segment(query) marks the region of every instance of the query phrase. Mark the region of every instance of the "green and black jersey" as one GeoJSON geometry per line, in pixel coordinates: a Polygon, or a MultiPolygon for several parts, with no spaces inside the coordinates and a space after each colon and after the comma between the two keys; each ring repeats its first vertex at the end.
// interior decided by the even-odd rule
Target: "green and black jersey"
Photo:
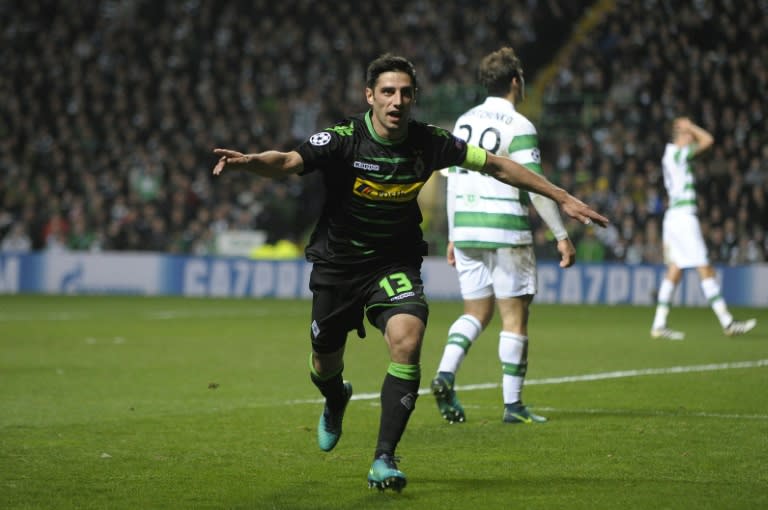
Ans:
{"type": "Polygon", "coordinates": [[[467,144],[444,129],[413,120],[409,121],[407,138],[397,142],[387,140],[375,134],[369,113],[351,117],[312,136],[296,148],[304,161],[304,174],[314,171],[322,172],[325,191],[325,204],[306,251],[307,259],[312,262],[349,265],[376,264],[420,257],[427,253],[420,226],[422,217],[417,201],[418,193],[435,170],[465,163],[468,151],[467,144]]]}

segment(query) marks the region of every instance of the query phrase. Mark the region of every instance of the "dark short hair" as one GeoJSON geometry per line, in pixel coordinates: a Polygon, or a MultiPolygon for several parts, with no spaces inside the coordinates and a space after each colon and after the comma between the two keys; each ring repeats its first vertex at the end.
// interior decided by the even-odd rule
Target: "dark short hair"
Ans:
{"type": "Polygon", "coordinates": [[[416,76],[416,71],[414,66],[409,60],[404,57],[386,53],[377,58],[369,63],[366,73],[366,88],[374,89],[379,76],[383,73],[392,71],[403,72],[410,76],[415,91],[418,88],[416,76]]]}
{"type": "Polygon", "coordinates": [[[513,48],[508,47],[504,47],[496,51],[485,56],[480,63],[478,76],[480,84],[484,86],[490,95],[499,96],[503,96],[507,94],[509,90],[511,81],[515,77],[520,77],[522,73],[522,65],[513,48]]]}

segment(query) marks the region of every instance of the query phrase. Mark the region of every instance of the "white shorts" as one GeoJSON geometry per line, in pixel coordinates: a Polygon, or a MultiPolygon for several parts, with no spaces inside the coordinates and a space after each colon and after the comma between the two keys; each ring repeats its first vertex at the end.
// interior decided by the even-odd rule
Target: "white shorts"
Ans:
{"type": "Polygon", "coordinates": [[[526,295],[535,295],[537,278],[536,261],[533,246],[493,249],[459,248],[454,249],[461,293],[463,299],[479,299],[494,295],[498,298],[508,298],[526,295]]]}
{"type": "Polygon", "coordinates": [[[664,259],[667,264],[673,264],[682,269],[700,267],[709,265],[706,246],[701,231],[698,219],[695,215],[688,213],[677,213],[673,211],[669,211],[664,215],[663,228],[664,259]]]}

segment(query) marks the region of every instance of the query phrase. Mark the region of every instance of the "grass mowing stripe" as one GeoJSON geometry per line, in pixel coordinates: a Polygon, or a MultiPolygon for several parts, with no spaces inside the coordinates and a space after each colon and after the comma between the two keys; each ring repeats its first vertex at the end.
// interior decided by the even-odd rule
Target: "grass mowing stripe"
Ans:
{"type": "MultiPolygon", "coordinates": [[[[240,317],[255,318],[268,316],[270,312],[251,307],[242,309],[228,310],[214,310],[210,311],[200,310],[162,310],[146,312],[139,318],[147,320],[207,319],[214,318],[225,318],[240,317]]],[[[99,317],[99,313],[79,312],[63,312],[37,313],[18,313],[10,314],[0,313],[0,322],[56,321],[75,321],[92,320],[99,317]]],[[[284,316],[300,316],[307,315],[306,310],[298,310],[291,312],[283,313],[284,316]]]]}
{"type": "MultiPolygon", "coordinates": [[[[759,360],[699,365],[617,371],[579,375],[526,380],[525,385],[537,385],[560,384],[574,382],[594,381],[621,378],[654,375],[663,375],[738,369],[763,367],[768,365],[768,359],[759,360]]],[[[456,385],[456,391],[470,391],[486,389],[495,389],[500,387],[500,383],[482,383],[478,384],[456,385]]],[[[376,399],[380,397],[380,393],[365,393],[352,395],[352,400],[365,400],[376,399]]],[[[293,400],[285,402],[286,405],[299,404],[312,404],[323,403],[324,399],[313,399],[293,400]]],[[[429,388],[423,388],[419,390],[419,395],[432,393],[429,388]]]]}

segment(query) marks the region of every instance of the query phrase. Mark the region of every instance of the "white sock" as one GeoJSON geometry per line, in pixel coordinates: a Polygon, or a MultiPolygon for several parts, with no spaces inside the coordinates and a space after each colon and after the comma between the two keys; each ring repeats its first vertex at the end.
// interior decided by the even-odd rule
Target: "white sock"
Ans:
{"type": "Polygon", "coordinates": [[[723,328],[727,327],[733,321],[733,317],[729,312],[725,301],[721,294],[721,290],[717,281],[713,278],[708,278],[701,281],[701,288],[711,307],[723,328]]]}
{"type": "Polygon", "coordinates": [[[476,318],[468,314],[464,314],[457,319],[449,329],[447,344],[444,349],[443,355],[439,365],[438,372],[450,372],[455,374],[458,370],[463,360],[472,344],[482,331],[482,325],[476,318]]]}
{"type": "Polygon", "coordinates": [[[505,404],[510,404],[521,401],[521,394],[527,368],[528,337],[508,332],[501,332],[499,343],[499,357],[502,364],[503,376],[502,380],[503,398],[505,404]]]}
{"type": "Polygon", "coordinates": [[[657,300],[657,305],[652,327],[652,329],[661,329],[667,327],[667,320],[670,308],[670,304],[676,288],[675,284],[671,280],[664,278],[661,283],[658,293],[657,300]]]}

